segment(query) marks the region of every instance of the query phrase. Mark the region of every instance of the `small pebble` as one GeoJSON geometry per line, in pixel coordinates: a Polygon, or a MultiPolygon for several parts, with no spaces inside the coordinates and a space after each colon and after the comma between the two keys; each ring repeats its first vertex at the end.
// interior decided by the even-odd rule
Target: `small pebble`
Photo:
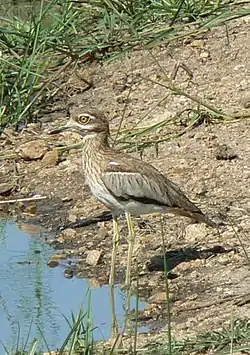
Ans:
{"type": "Polygon", "coordinates": [[[237,154],[234,152],[232,148],[225,144],[222,144],[217,147],[215,151],[215,156],[217,160],[232,160],[236,158],[237,158],[237,154]]]}
{"type": "Polygon", "coordinates": [[[95,266],[99,263],[102,253],[102,251],[98,250],[91,250],[93,251],[89,251],[86,259],[86,262],[88,265],[95,266]]]}

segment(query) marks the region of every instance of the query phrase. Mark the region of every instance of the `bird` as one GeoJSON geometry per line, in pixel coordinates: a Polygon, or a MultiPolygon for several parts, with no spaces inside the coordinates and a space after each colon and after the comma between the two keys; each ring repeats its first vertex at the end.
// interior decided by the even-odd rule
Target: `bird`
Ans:
{"type": "Polygon", "coordinates": [[[115,150],[109,143],[110,131],[109,126],[109,122],[104,113],[98,110],[84,107],[84,105],[79,105],[69,109],[70,118],[64,126],[50,132],[53,133],[60,133],[66,131],[70,131],[75,132],[82,137],[82,150],[83,166],[86,182],[94,196],[111,211],[113,219],[113,246],[111,260],[111,267],[109,283],[110,287],[114,287],[116,257],[119,238],[118,217],[125,214],[129,232],[128,241],[129,244],[125,286],[129,287],[131,281],[131,277],[130,273],[134,246],[135,235],[131,216],[136,215],[150,214],[156,212],[162,214],[169,213],[181,216],[190,217],[193,221],[204,223],[214,228],[218,225],[210,219],[192,202],[188,198],[176,184],[150,164],[122,151],[115,150]]]}
{"type": "MultiPolygon", "coordinates": [[[[140,215],[153,213],[157,212],[161,214],[169,213],[181,216],[190,217],[193,221],[204,223],[214,228],[218,225],[210,219],[192,202],[186,196],[178,186],[164,175],[152,165],[129,154],[116,150],[109,145],[109,139],[110,133],[109,126],[109,122],[104,113],[95,109],[85,108],[84,105],[74,106],[70,111],[70,118],[65,126],[59,128],[51,132],[55,134],[65,131],[70,131],[78,133],[82,138],[82,146],[83,168],[85,175],[86,182],[94,196],[101,202],[111,211],[113,218],[113,227],[114,233],[112,259],[112,264],[115,260],[115,255],[119,238],[117,218],[121,215],[125,215],[127,220],[129,235],[129,240],[128,261],[125,285],[130,282],[130,267],[132,258],[134,237],[134,233],[131,215],[140,215]]],[[[110,278],[112,283],[114,280],[114,271],[112,268],[110,278]]]]}
{"type": "Polygon", "coordinates": [[[86,108],[82,105],[73,107],[69,112],[71,116],[66,125],[50,132],[55,134],[65,131],[70,131],[78,133],[82,138],[82,148],[83,168],[85,175],[86,182],[90,189],[93,195],[111,211],[113,218],[115,235],[118,231],[117,218],[121,215],[126,215],[131,239],[134,233],[131,229],[131,215],[140,215],[153,213],[157,212],[162,214],[169,213],[182,216],[189,217],[196,222],[204,223],[213,228],[219,225],[210,219],[192,202],[186,196],[178,186],[164,175],[152,165],[129,154],[116,150],[109,145],[109,139],[110,133],[109,122],[104,113],[98,110],[86,108]]]}
{"type": "Polygon", "coordinates": [[[86,109],[85,111],[81,105],[70,110],[70,119],[65,126],[52,131],[51,133],[59,133],[63,131],[70,131],[78,133],[83,139],[82,156],[86,182],[94,196],[108,208],[111,210],[113,217],[117,218],[120,214],[141,215],[157,212],[162,213],[169,213],[189,217],[197,222],[201,222],[206,224],[211,227],[217,227],[217,224],[210,219],[193,203],[187,198],[180,188],[152,165],[133,156],[116,150],[109,145],[108,139],[110,135],[108,120],[103,113],[97,110],[86,109]]]}

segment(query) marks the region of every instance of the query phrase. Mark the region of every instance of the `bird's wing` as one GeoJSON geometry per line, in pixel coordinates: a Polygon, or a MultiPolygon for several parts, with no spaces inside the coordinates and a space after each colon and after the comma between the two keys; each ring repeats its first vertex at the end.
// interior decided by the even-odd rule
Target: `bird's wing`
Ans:
{"type": "Polygon", "coordinates": [[[115,197],[127,201],[132,200],[146,204],[151,204],[168,207],[169,212],[190,217],[198,222],[202,222],[212,227],[217,227],[217,224],[204,215],[200,209],[186,197],[179,187],[163,175],[155,168],[151,165],[142,161],[121,153],[116,155],[115,160],[112,160],[113,155],[111,154],[107,161],[106,168],[102,175],[103,182],[111,194],[115,197]]]}
{"type": "Polygon", "coordinates": [[[108,166],[102,176],[103,181],[106,187],[113,196],[124,200],[128,200],[130,199],[147,204],[164,205],[167,207],[176,207],[191,212],[200,212],[199,208],[194,205],[175,184],[168,179],[152,166],[144,162],[143,163],[139,160],[133,158],[133,166],[128,159],[126,163],[120,160],[114,162],[110,161],[108,166]]]}

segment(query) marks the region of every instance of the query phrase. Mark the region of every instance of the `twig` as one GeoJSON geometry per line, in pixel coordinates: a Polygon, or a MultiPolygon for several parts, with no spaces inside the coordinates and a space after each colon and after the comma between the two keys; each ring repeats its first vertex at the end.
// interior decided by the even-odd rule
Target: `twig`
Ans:
{"type": "Polygon", "coordinates": [[[178,88],[169,80],[169,84],[167,85],[145,77],[145,80],[163,87],[172,91],[176,95],[178,95],[186,97],[192,101],[196,102],[197,104],[207,108],[210,112],[211,111],[220,116],[226,117],[230,119],[231,119],[234,117],[230,115],[222,112],[216,108],[209,104],[203,101],[199,98],[193,95],[191,95],[184,91],[178,88]]]}
{"type": "Polygon", "coordinates": [[[48,198],[48,196],[39,196],[37,197],[23,198],[8,200],[0,201],[0,205],[5,204],[7,204],[19,202],[25,202],[34,201],[43,200],[48,198]]]}

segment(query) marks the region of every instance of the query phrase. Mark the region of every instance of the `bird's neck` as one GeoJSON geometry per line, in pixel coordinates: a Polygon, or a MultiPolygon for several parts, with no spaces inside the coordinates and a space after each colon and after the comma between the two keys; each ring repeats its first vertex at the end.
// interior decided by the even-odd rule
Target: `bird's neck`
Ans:
{"type": "Polygon", "coordinates": [[[105,149],[109,149],[108,140],[108,134],[105,132],[99,132],[97,133],[92,133],[88,135],[83,138],[83,158],[85,162],[88,160],[97,158],[105,149]]]}

